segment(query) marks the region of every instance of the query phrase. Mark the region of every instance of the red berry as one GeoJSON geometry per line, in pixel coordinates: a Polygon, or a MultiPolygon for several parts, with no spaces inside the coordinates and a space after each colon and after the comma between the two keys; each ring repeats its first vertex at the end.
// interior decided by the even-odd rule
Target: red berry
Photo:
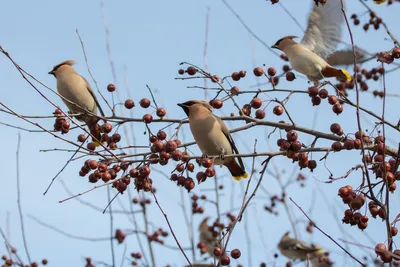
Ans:
{"type": "Polygon", "coordinates": [[[191,66],[189,66],[186,71],[189,75],[195,75],[197,73],[197,69],[195,67],[191,66]]]}
{"type": "Polygon", "coordinates": [[[269,69],[268,67],[267,73],[268,71],[268,75],[273,76],[277,75],[276,74],[276,69],[274,67],[270,67],[269,69]]]}
{"type": "Polygon", "coordinates": [[[318,90],[319,91],[318,87],[314,86],[308,88],[308,93],[310,97],[315,96],[319,95],[318,94],[318,90]]]}
{"type": "Polygon", "coordinates": [[[255,108],[256,109],[260,108],[262,104],[262,100],[260,98],[256,97],[254,97],[251,101],[250,103],[251,107],[255,108]]]}
{"type": "Polygon", "coordinates": [[[165,116],[166,114],[166,110],[163,108],[158,108],[156,112],[157,116],[161,118],[165,116]]]}
{"type": "Polygon", "coordinates": [[[211,100],[210,103],[213,107],[213,108],[218,109],[222,108],[223,104],[223,102],[219,99],[213,99],[215,100],[211,100]]]}
{"type": "Polygon", "coordinates": [[[318,94],[321,99],[324,99],[328,97],[328,91],[326,89],[323,89],[319,90],[318,94]]]}
{"type": "Polygon", "coordinates": [[[288,141],[291,142],[296,141],[298,139],[298,135],[296,131],[294,130],[289,130],[291,131],[287,132],[286,136],[288,141]]]}
{"type": "Polygon", "coordinates": [[[258,77],[263,75],[264,74],[264,70],[260,67],[256,67],[253,71],[254,75],[258,77]]]}
{"type": "Polygon", "coordinates": [[[286,71],[286,80],[290,82],[294,80],[295,78],[296,80],[295,74],[292,72],[288,71],[287,73],[286,71]]]}
{"type": "Polygon", "coordinates": [[[217,257],[221,257],[222,253],[222,249],[218,247],[215,247],[213,251],[213,255],[217,257]]]}
{"type": "Polygon", "coordinates": [[[338,115],[342,113],[343,111],[343,107],[340,103],[336,103],[338,104],[333,105],[332,109],[334,113],[336,113],[338,115]]]}
{"type": "Polygon", "coordinates": [[[265,117],[265,113],[262,109],[258,109],[255,114],[255,117],[258,119],[264,119],[265,117]]]}
{"type": "Polygon", "coordinates": [[[230,254],[231,254],[231,257],[235,259],[238,259],[241,255],[241,251],[238,249],[233,249],[230,254]]]}
{"type": "Polygon", "coordinates": [[[145,114],[142,118],[143,121],[147,124],[151,123],[153,119],[152,115],[150,114],[145,114]]]}
{"type": "Polygon", "coordinates": [[[222,266],[226,266],[230,264],[230,258],[227,256],[225,255],[221,257],[220,261],[222,266]]]}
{"type": "Polygon", "coordinates": [[[273,113],[278,116],[282,115],[284,111],[283,107],[281,106],[275,106],[273,109],[273,113]]]}
{"type": "Polygon", "coordinates": [[[150,100],[146,98],[142,98],[144,99],[141,99],[139,103],[142,108],[147,108],[149,107],[151,102],[150,101],[150,100]]]}
{"type": "Polygon", "coordinates": [[[230,91],[232,95],[238,95],[239,93],[239,88],[237,86],[233,86],[230,91]]]}
{"type": "Polygon", "coordinates": [[[334,142],[331,146],[332,150],[336,152],[340,151],[342,149],[342,145],[341,142],[338,141],[334,142]]]}
{"type": "Polygon", "coordinates": [[[131,99],[127,99],[124,104],[125,108],[130,109],[132,109],[135,105],[133,100],[131,99]]]}
{"type": "Polygon", "coordinates": [[[108,84],[107,89],[110,93],[111,92],[115,91],[116,87],[114,84],[108,84]]]}
{"type": "Polygon", "coordinates": [[[241,77],[239,73],[240,72],[233,72],[231,76],[232,80],[237,81],[239,81],[241,77]]]}

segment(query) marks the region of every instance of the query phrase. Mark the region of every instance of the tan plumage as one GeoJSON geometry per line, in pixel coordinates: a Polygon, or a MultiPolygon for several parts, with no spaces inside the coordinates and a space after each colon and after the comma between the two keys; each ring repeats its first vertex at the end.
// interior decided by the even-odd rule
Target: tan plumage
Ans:
{"type": "MultiPolygon", "coordinates": [[[[239,153],[231,136],[228,129],[223,121],[212,113],[212,106],[203,101],[191,100],[184,103],[178,104],[185,112],[188,116],[191,131],[197,144],[204,155],[215,157],[216,156],[220,157],[221,155],[238,154],[239,153]]],[[[229,169],[234,179],[239,180],[248,176],[245,170],[244,165],[240,156],[235,158],[225,158],[221,160],[220,158],[215,159],[214,164],[223,164],[229,169]]]]}
{"type": "Polygon", "coordinates": [[[216,237],[214,237],[213,233],[210,231],[208,223],[209,217],[207,217],[200,223],[199,228],[199,241],[205,244],[207,248],[207,253],[212,257],[214,257],[213,252],[214,248],[218,246],[218,242],[216,237]]]}
{"type": "Polygon", "coordinates": [[[286,232],[278,244],[278,248],[282,254],[286,257],[290,259],[297,260],[302,260],[311,259],[314,257],[318,257],[323,251],[324,250],[319,247],[314,245],[308,245],[301,241],[293,238],[289,237],[289,232],[286,232]]]}
{"type": "Polygon", "coordinates": [[[98,122],[99,118],[90,114],[91,113],[97,115],[97,109],[99,109],[102,116],[105,116],[92,89],[87,80],[76,72],[72,67],[76,63],[72,60],[67,60],[53,67],[53,69],[48,73],[54,75],[57,80],[57,90],[60,95],[64,97],[63,101],[66,105],[72,114],[81,114],[74,117],[87,124],[90,131],[93,136],[100,141],[101,137],[98,122]]]}
{"type": "Polygon", "coordinates": [[[343,69],[337,69],[328,64],[326,60],[335,50],[339,42],[341,35],[341,28],[344,20],[341,8],[341,0],[331,0],[322,5],[314,5],[313,9],[309,16],[307,29],[303,38],[299,44],[292,39],[299,38],[296,36],[287,36],[280,39],[272,47],[280,50],[284,52],[288,58],[294,70],[306,75],[308,79],[316,83],[320,80],[326,77],[336,77],[343,80],[351,81],[351,77],[347,71],[343,69]]]}
{"type": "MultiPolygon", "coordinates": [[[[349,50],[344,50],[336,51],[327,58],[327,62],[332,66],[348,66],[354,64],[354,54],[352,49],[347,49],[349,50]]],[[[366,55],[361,49],[356,48],[355,50],[356,58],[358,62],[364,59],[366,55]]]]}

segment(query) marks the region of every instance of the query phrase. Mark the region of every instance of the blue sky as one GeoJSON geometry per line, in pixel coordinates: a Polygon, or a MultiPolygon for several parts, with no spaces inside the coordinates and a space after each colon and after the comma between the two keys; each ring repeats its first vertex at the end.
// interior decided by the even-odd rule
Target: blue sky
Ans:
{"type": "MultiPolygon", "coordinates": [[[[281,67],[283,62],[270,52],[249,34],[221,1],[106,1],[104,9],[110,36],[112,59],[116,66],[117,80],[113,80],[106,47],[106,38],[99,1],[41,1],[6,1],[0,11],[0,44],[20,66],[50,87],[55,88],[55,78],[47,73],[59,62],[69,59],[77,60],[76,70],[90,81],[80,43],[75,31],[79,30],[84,43],[91,70],[102,90],[110,101],[111,95],[105,90],[107,83],[116,82],[123,101],[129,94],[137,103],[142,97],[150,97],[145,85],[149,85],[156,93],[158,104],[166,107],[168,118],[183,118],[185,113],[175,104],[191,99],[203,99],[203,90],[186,88],[190,85],[204,85],[202,80],[175,80],[180,62],[184,61],[203,66],[206,9],[210,7],[210,17],[207,61],[210,72],[221,77],[242,69],[247,70],[249,75],[237,84],[243,90],[249,89],[259,81],[251,74],[254,64],[281,67]]],[[[108,237],[110,217],[80,204],[75,199],[59,205],[58,201],[69,196],[58,181],[46,196],[42,195],[49,182],[71,155],[64,152],[38,152],[43,149],[72,147],[44,133],[29,133],[0,125],[2,139],[1,174],[2,193],[0,197],[0,226],[8,232],[10,241],[24,258],[17,205],[15,152],[17,144],[17,134],[21,131],[21,187],[23,211],[67,232],[86,237],[108,237]]],[[[309,178],[305,189],[293,184],[287,193],[308,211],[313,201],[312,216],[319,225],[335,238],[347,237],[346,230],[359,242],[373,246],[364,233],[344,225],[339,228],[331,211],[335,208],[340,217],[345,208],[336,195],[339,187],[348,183],[357,186],[361,180],[359,173],[351,174],[347,180],[328,185],[317,181],[327,179],[329,172],[321,165],[312,175],[305,171],[309,178]]],[[[237,262],[249,266],[248,253],[254,266],[261,261],[271,261],[279,238],[291,227],[282,207],[278,217],[266,213],[262,207],[269,202],[266,192],[258,191],[257,196],[245,216],[251,241],[250,248],[246,244],[245,223],[238,224],[228,248],[241,247],[242,256],[237,262]]],[[[31,257],[36,260],[47,258],[52,266],[83,266],[83,257],[90,256],[97,260],[110,262],[110,242],[89,242],[72,240],[41,226],[25,215],[27,239],[31,257]]],[[[265,1],[228,1],[255,33],[270,46],[284,35],[303,35],[301,30],[278,4],[274,6],[265,1]]],[[[6,57],[2,55],[0,59],[1,86],[0,101],[21,114],[30,115],[50,115],[55,109],[42,98],[24,81],[6,57]]],[[[311,127],[316,112],[316,129],[328,133],[331,122],[339,122],[347,134],[356,131],[355,110],[347,106],[341,116],[334,115],[327,104],[312,108],[308,96],[293,96],[287,107],[299,125],[311,127]]],[[[180,207],[181,197],[179,188],[158,173],[153,178],[162,207],[168,215],[179,239],[184,246],[188,246],[187,231],[180,207]]],[[[383,29],[366,33],[362,29],[351,24],[357,45],[371,52],[385,51],[393,48],[383,29]]],[[[241,152],[250,152],[257,137],[259,152],[268,151],[267,135],[272,129],[259,128],[233,135],[241,152]]],[[[221,200],[221,209],[226,212],[232,207],[238,207],[242,199],[244,183],[234,185],[234,204],[230,197],[233,184],[224,169],[217,168],[225,187],[221,200]]],[[[327,166],[338,177],[359,162],[358,152],[346,152],[328,157],[327,166]]],[[[77,175],[83,161],[71,163],[60,177],[74,193],[82,192],[93,186],[77,175]]],[[[155,244],[157,266],[181,266],[186,262],[179,252],[155,244]]],[[[333,252],[339,267],[344,256],[332,242],[317,232],[311,236],[304,232],[305,226],[300,223],[299,230],[304,240],[316,242],[333,252]]],[[[304,28],[311,1],[280,0],[304,28]]],[[[395,36],[400,36],[397,17],[400,6],[396,4],[387,9],[386,5],[373,7],[389,26],[395,36]]],[[[102,188],[85,195],[83,199],[102,208],[108,203],[106,189],[102,188]]],[[[374,219],[366,231],[375,242],[385,242],[383,224],[374,219]]],[[[382,101],[365,92],[361,99],[361,104],[380,114],[382,101]]],[[[357,13],[363,23],[370,18],[358,1],[349,1],[348,14],[357,13]]],[[[149,209],[150,220],[157,226],[167,229],[163,216],[154,204],[149,209]]],[[[397,123],[398,117],[394,106],[398,103],[398,98],[389,98],[387,102],[387,120],[397,123]]],[[[287,180],[294,167],[288,159],[280,158],[275,161],[287,180]]],[[[0,113],[0,122],[12,124],[31,129],[35,128],[16,118],[0,113]]],[[[272,176],[267,176],[262,185],[272,194],[279,193],[279,186],[272,176]]],[[[280,88],[307,89],[306,80],[298,79],[294,84],[281,80],[280,88]]],[[[125,215],[115,217],[115,228],[131,229],[132,225],[125,215]]],[[[396,74],[387,75],[387,91],[397,93],[398,79],[396,74]]],[[[139,144],[146,144],[143,124],[134,124],[134,131],[139,144]]],[[[195,194],[209,193],[214,184],[210,181],[195,188],[195,194]]],[[[127,253],[139,250],[135,237],[131,236],[127,240],[127,253]]],[[[124,193],[112,207],[121,210],[120,202],[127,209],[129,201],[128,195],[124,193]]],[[[39,87],[54,102],[65,108],[61,100],[45,88],[39,87]]],[[[363,128],[372,128],[374,121],[362,115],[363,128]]],[[[119,265],[124,249],[123,245],[116,245],[116,257],[119,265]]],[[[282,118],[273,116],[271,104],[266,110],[268,120],[277,121],[282,118]]],[[[187,141],[193,140],[186,125],[181,136],[187,141]]],[[[205,203],[206,215],[215,216],[213,206],[205,203]]],[[[224,113],[217,111],[218,115],[226,115],[235,109],[227,103],[224,113]]],[[[39,120],[44,127],[51,128],[54,120],[39,120]]],[[[387,135],[394,141],[399,134],[387,128],[387,135]]],[[[133,114],[140,118],[145,112],[137,106],[133,114]]],[[[251,99],[252,95],[239,98],[239,103],[243,105],[251,99]]],[[[382,82],[370,83],[372,89],[382,89],[382,82]]],[[[353,246],[352,250],[359,258],[366,254],[353,246]]],[[[279,134],[275,132],[270,139],[273,149],[279,134]]],[[[79,132],[73,131],[65,137],[75,140],[79,132]]],[[[304,218],[295,208],[291,207],[297,218],[304,222],[304,218]]],[[[300,135],[305,144],[312,141],[310,136],[300,135]]],[[[244,122],[228,123],[229,128],[241,126],[244,122]]],[[[195,227],[203,216],[194,215],[195,227]]],[[[348,32],[344,30],[343,40],[349,42],[348,32]]],[[[166,168],[159,169],[168,173],[173,168],[171,164],[166,168]]],[[[169,236],[165,242],[174,245],[173,237],[169,236]]],[[[284,99],[284,93],[268,96],[284,99]]],[[[398,207],[393,206],[392,216],[399,213],[398,207]]],[[[397,192],[392,198],[393,203],[399,200],[397,192]]],[[[330,146],[329,142],[321,141],[320,146],[330,146]]],[[[379,65],[375,62],[367,64],[369,68],[379,65]]],[[[252,160],[248,159],[244,162],[250,168],[252,160]]],[[[350,98],[355,99],[355,93],[350,91],[350,98]]],[[[150,126],[155,131],[159,126],[155,124],[150,126]]],[[[197,147],[192,147],[193,152],[199,154],[197,147]]],[[[189,206],[187,193],[182,192],[189,206]]],[[[0,253],[5,254],[5,248],[1,246],[0,253]]],[[[278,259],[278,265],[284,263],[284,259],[278,259]]]]}

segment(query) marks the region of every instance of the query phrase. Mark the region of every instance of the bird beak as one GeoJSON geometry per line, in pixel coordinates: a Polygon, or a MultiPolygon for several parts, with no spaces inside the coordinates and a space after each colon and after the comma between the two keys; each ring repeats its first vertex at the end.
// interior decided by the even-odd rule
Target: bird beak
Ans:
{"type": "Polygon", "coordinates": [[[278,45],[275,45],[271,46],[271,48],[279,49],[279,46],[278,45]]]}
{"type": "Polygon", "coordinates": [[[53,75],[54,75],[54,71],[53,70],[49,72],[47,73],[53,75]]]}
{"type": "Polygon", "coordinates": [[[182,108],[184,108],[186,106],[182,103],[181,103],[176,104],[182,108]]]}

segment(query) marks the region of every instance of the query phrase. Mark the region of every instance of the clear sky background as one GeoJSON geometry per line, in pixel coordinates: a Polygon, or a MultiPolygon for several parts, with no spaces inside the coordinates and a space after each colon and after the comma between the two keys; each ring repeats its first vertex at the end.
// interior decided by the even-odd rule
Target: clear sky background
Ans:
{"type": "MultiPolygon", "coordinates": [[[[205,95],[200,89],[187,89],[187,85],[204,85],[202,80],[174,80],[183,60],[203,67],[206,10],[210,8],[207,64],[210,72],[221,77],[242,69],[248,70],[248,76],[237,84],[243,90],[256,89],[257,79],[251,74],[254,67],[264,64],[281,69],[282,61],[251,36],[222,2],[217,0],[191,1],[106,1],[104,9],[110,36],[111,51],[117,74],[117,81],[113,80],[106,47],[106,39],[100,1],[16,1],[2,1],[0,12],[0,44],[20,66],[50,87],[55,88],[56,81],[48,72],[61,61],[74,58],[78,64],[74,67],[93,84],[87,71],[80,43],[75,31],[78,29],[83,40],[91,70],[103,92],[110,101],[111,96],[106,90],[106,85],[111,82],[116,83],[122,99],[127,99],[127,90],[136,103],[143,97],[150,97],[146,84],[154,89],[159,104],[167,109],[167,118],[184,118],[185,114],[176,104],[191,99],[202,99],[205,95]]],[[[31,133],[0,125],[2,146],[1,161],[0,227],[7,232],[10,241],[24,258],[17,203],[15,152],[18,132],[22,136],[20,162],[22,206],[25,216],[26,236],[31,257],[35,260],[48,259],[51,266],[82,266],[87,255],[99,261],[111,262],[109,241],[91,242],[70,239],[38,224],[26,215],[31,215],[69,233],[84,237],[107,237],[109,233],[109,216],[72,200],[59,205],[58,201],[69,196],[58,181],[44,197],[44,191],[50,181],[71,155],[64,152],[38,152],[43,149],[73,148],[45,133],[31,133]]],[[[308,177],[305,188],[294,185],[288,189],[288,194],[307,211],[318,224],[336,239],[343,238],[371,246],[386,239],[383,223],[373,219],[364,233],[347,225],[341,226],[342,213],[346,208],[336,195],[339,187],[347,183],[357,186],[361,181],[360,173],[354,173],[344,181],[327,184],[318,181],[327,180],[329,173],[319,161],[319,167],[314,173],[304,172],[308,177]]],[[[264,190],[259,190],[243,221],[234,232],[229,248],[241,247],[243,257],[231,264],[242,263],[246,266],[255,266],[261,261],[272,262],[278,240],[291,227],[284,210],[279,206],[280,217],[264,212],[263,205],[269,203],[269,194],[280,193],[276,179],[268,175],[262,183],[264,190]],[[245,228],[247,224],[250,243],[246,243],[245,228]]],[[[270,46],[284,35],[302,35],[302,31],[279,5],[272,6],[269,1],[246,1],[233,0],[228,1],[253,31],[270,46]]],[[[55,109],[27,84],[5,56],[0,55],[0,101],[21,114],[28,115],[50,115],[55,109]]],[[[311,128],[315,117],[317,129],[328,133],[331,122],[339,122],[347,133],[355,133],[355,110],[346,106],[343,114],[337,117],[326,103],[318,107],[312,107],[308,95],[294,96],[287,106],[296,123],[311,128]]],[[[154,172],[153,179],[159,201],[167,214],[183,247],[189,245],[188,232],[181,210],[181,190],[189,206],[187,193],[159,174],[154,172]]],[[[356,44],[370,52],[386,51],[393,47],[384,30],[364,32],[361,27],[354,27],[351,23],[356,44]]],[[[224,168],[216,168],[225,189],[221,199],[221,208],[223,212],[240,207],[245,182],[233,183],[224,168]],[[235,190],[232,202],[230,190],[235,190]]],[[[298,229],[304,241],[315,242],[331,251],[339,267],[353,264],[332,242],[318,232],[312,235],[305,233],[305,219],[295,208],[291,207],[299,221],[298,229]]],[[[258,128],[233,135],[241,152],[251,152],[255,139],[258,139],[258,152],[268,151],[267,136],[273,129],[258,128]]],[[[357,152],[345,152],[338,155],[329,155],[326,165],[334,176],[340,176],[360,161],[357,152]]],[[[72,192],[77,193],[93,187],[77,174],[83,161],[71,163],[60,177],[72,192]]],[[[185,261],[181,253],[155,244],[157,266],[183,266],[185,261]]],[[[280,0],[304,28],[312,1],[280,0]]],[[[384,5],[373,7],[389,26],[395,36],[400,37],[398,23],[399,3],[388,8],[384,5]]],[[[85,195],[81,198],[103,209],[107,203],[106,189],[102,188],[85,195]]],[[[348,15],[358,13],[362,24],[369,20],[369,15],[359,1],[353,0],[348,2],[348,15]]],[[[365,92],[361,100],[362,105],[380,114],[382,101],[365,92]]],[[[275,161],[286,182],[295,167],[288,159],[280,158],[275,161]]],[[[155,227],[168,228],[156,205],[150,205],[149,216],[155,227]]],[[[396,123],[398,98],[389,98],[385,115],[389,121],[396,123]]],[[[0,112],[0,122],[37,130],[34,126],[0,112]]],[[[399,74],[393,73],[387,76],[387,89],[389,93],[398,93],[399,74]]],[[[308,85],[304,78],[292,83],[281,80],[279,88],[307,89],[308,85]]],[[[132,224],[126,215],[115,215],[115,228],[132,229],[132,224]]],[[[146,144],[144,124],[134,124],[134,131],[139,144],[146,144]]],[[[206,190],[214,187],[211,180],[192,190],[196,194],[212,194],[206,190]]],[[[125,193],[113,205],[114,209],[128,208],[129,198],[125,193]]],[[[127,239],[127,253],[139,251],[135,237],[130,235],[127,239]]],[[[397,147],[398,133],[386,128],[390,146],[397,147]]],[[[38,87],[54,102],[65,108],[60,98],[43,87],[38,87]]],[[[399,213],[397,191],[392,197],[392,219],[399,213]]],[[[267,120],[276,121],[283,119],[273,115],[271,104],[266,110],[267,120]]],[[[116,258],[119,266],[125,245],[116,245],[116,258]]],[[[362,115],[363,128],[372,128],[375,121],[362,115]]],[[[351,246],[351,251],[358,257],[373,254],[351,246]]],[[[215,111],[219,115],[225,115],[236,110],[228,103],[223,111],[215,111]]],[[[204,203],[207,215],[216,217],[213,205],[204,203]]],[[[192,137],[188,128],[184,125],[182,139],[191,141],[192,137]]],[[[273,150],[277,150],[275,143],[279,135],[277,131],[270,138],[273,150]]],[[[54,119],[38,121],[51,130],[54,119]]],[[[135,117],[140,117],[146,112],[137,106],[134,110],[135,117]]],[[[241,105],[249,102],[252,96],[248,95],[238,99],[241,105]]],[[[382,89],[381,81],[369,84],[371,89],[382,89]]],[[[79,132],[73,131],[65,137],[75,140],[79,132]]],[[[229,128],[243,126],[244,122],[228,123],[229,128]]],[[[309,143],[313,140],[310,136],[300,135],[303,142],[309,143]]],[[[195,228],[204,216],[194,215],[195,228]]],[[[368,68],[379,66],[377,61],[366,64],[368,68]]],[[[167,175],[172,170],[173,163],[163,170],[167,175]]],[[[170,235],[165,242],[171,245],[176,245],[170,235]]],[[[349,42],[348,32],[344,29],[343,40],[349,42]]],[[[320,141],[319,146],[330,146],[329,142],[320,141]]],[[[200,155],[198,147],[192,147],[193,153],[200,155]]],[[[284,99],[285,94],[268,95],[284,99]]],[[[252,160],[246,159],[246,166],[250,168],[252,160]]],[[[278,267],[284,263],[285,259],[278,259],[278,267]]],[[[151,129],[156,130],[161,126],[155,123],[151,129]]],[[[355,93],[350,91],[350,98],[355,100],[355,93]]],[[[0,254],[7,253],[3,245],[0,254]]],[[[318,160],[322,155],[314,154],[318,160]]],[[[130,266],[126,260],[123,266],[130,266]]],[[[269,84],[260,88],[267,89],[269,84]]],[[[264,95],[263,100],[270,99],[264,95]]]]}

